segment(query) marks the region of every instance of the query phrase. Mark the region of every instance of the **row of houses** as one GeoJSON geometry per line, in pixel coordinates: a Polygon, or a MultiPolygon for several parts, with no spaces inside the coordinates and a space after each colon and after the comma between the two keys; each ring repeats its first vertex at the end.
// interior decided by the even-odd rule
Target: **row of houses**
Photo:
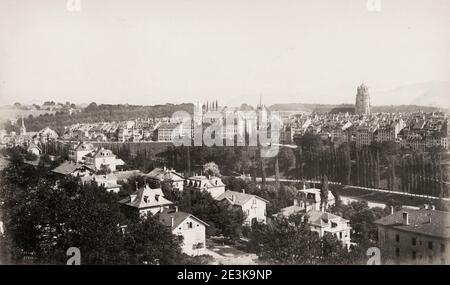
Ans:
{"type": "Polygon", "coordinates": [[[424,150],[433,147],[440,147],[448,149],[449,145],[448,138],[449,128],[448,119],[445,114],[437,113],[412,113],[404,114],[380,113],[369,115],[331,114],[296,115],[288,118],[283,121],[283,127],[280,133],[280,139],[282,143],[289,144],[293,142],[296,136],[301,136],[307,133],[311,133],[319,135],[325,140],[329,140],[338,145],[344,143],[352,143],[358,148],[375,143],[390,142],[400,143],[401,147],[416,150],[424,150]]]}

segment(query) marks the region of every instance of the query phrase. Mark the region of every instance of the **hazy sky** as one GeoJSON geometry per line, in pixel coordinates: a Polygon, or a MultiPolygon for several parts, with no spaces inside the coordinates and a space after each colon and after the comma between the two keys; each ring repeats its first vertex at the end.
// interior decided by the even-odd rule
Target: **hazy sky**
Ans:
{"type": "MultiPolygon", "coordinates": [[[[238,105],[243,102],[255,104],[260,93],[266,103],[307,102],[330,103],[353,102],[357,85],[364,81],[372,91],[389,90],[403,85],[434,80],[450,81],[450,0],[381,0],[381,12],[369,12],[365,0],[129,0],[81,0],[81,12],[69,12],[66,8],[66,0],[0,0],[0,104],[49,100],[57,101],[144,104],[190,102],[217,98],[224,105],[238,105]]],[[[390,98],[372,98],[375,103],[389,103],[390,98]]]]}

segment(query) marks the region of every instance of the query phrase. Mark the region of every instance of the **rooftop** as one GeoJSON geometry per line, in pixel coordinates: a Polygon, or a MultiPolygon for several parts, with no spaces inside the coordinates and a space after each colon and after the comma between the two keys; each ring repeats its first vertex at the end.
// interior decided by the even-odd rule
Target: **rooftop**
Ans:
{"type": "Polygon", "coordinates": [[[384,217],[374,222],[375,224],[399,230],[411,232],[418,234],[448,239],[450,236],[450,212],[446,212],[434,210],[426,209],[415,210],[409,209],[403,209],[403,210],[396,212],[391,215],[384,217]],[[403,213],[407,213],[409,222],[407,225],[403,220],[403,213]]]}

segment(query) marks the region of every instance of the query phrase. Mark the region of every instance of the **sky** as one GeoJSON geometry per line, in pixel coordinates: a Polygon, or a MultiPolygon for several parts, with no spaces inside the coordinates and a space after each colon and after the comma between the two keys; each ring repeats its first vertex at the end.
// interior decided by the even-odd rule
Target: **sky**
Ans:
{"type": "MultiPolygon", "coordinates": [[[[66,0],[0,0],[0,105],[18,102],[68,101],[78,103],[108,103],[151,104],[192,102],[218,99],[220,105],[256,104],[261,95],[265,103],[353,103],[357,86],[363,82],[368,85],[371,92],[389,90],[404,85],[430,81],[450,81],[450,0],[380,0],[381,11],[369,11],[366,0],[102,0],[80,0],[80,11],[68,11],[66,0]]],[[[372,103],[389,104],[392,98],[372,98],[372,103]]]]}

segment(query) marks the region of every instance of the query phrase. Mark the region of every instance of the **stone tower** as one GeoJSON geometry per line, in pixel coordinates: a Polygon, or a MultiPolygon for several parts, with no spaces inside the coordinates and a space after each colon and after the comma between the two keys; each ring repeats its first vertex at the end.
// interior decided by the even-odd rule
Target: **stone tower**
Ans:
{"type": "Polygon", "coordinates": [[[23,116],[21,119],[21,124],[22,122],[20,129],[20,135],[26,135],[27,131],[26,133],[26,128],[25,126],[23,116]]]}
{"type": "Polygon", "coordinates": [[[370,96],[368,91],[368,87],[363,84],[361,84],[357,89],[356,101],[355,106],[355,113],[358,114],[366,114],[364,115],[370,114],[370,96]]]}

